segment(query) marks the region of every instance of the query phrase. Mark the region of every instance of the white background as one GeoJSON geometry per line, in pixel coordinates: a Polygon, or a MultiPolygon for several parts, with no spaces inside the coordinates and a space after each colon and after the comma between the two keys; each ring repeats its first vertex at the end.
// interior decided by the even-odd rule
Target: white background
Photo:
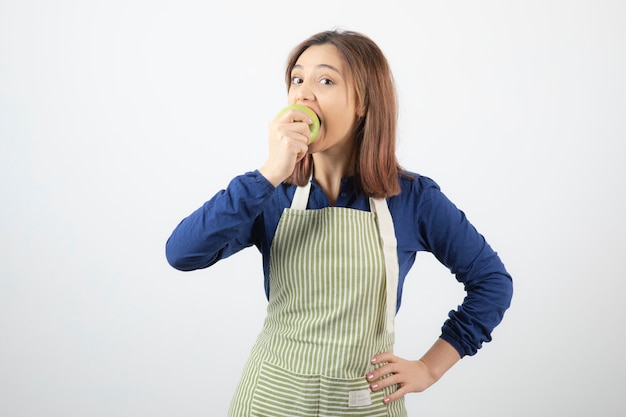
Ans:
{"type": "MultiPolygon", "coordinates": [[[[117,0],[99,1],[1,0],[0,9],[0,416],[31,416],[224,416],[244,363],[265,315],[261,257],[252,247],[206,270],[182,273],[167,265],[163,244],[177,223],[240,173],[260,167],[266,155],[267,124],[287,101],[282,72],[290,49],[313,33],[339,26],[372,36],[387,55],[396,78],[400,101],[399,158],[405,167],[434,178],[499,253],[516,282],[513,304],[490,342],[475,356],[464,359],[430,390],[406,398],[410,416],[616,416],[625,413],[624,254],[626,247],[625,159],[626,73],[626,3],[617,0],[525,1],[249,1],[245,2],[117,0]]],[[[397,317],[397,354],[417,359],[434,341],[448,312],[463,300],[462,288],[432,256],[422,253],[407,279],[402,309],[397,317]]]]}

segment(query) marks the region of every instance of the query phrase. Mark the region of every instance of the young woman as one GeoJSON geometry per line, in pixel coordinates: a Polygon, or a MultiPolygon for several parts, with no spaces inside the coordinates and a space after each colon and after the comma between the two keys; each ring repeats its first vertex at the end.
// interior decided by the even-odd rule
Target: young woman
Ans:
{"type": "Polygon", "coordinates": [[[313,36],[294,48],[285,71],[289,103],[305,105],[322,120],[318,136],[310,144],[310,117],[304,112],[293,108],[272,121],[269,128],[269,156],[263,167],[234,178],[228,186],[177,225],[166,245],[166,256],[172,266],[183,271],[204,268],[254,244],[263,256],[266,293],[269,301],[266,320],[248,361],[230,407],[230,416],[406,416],[403,398],[407,393],[423,391],[434,383],[463,356],[475,354],[501,320],[512,297],[512,280],[496,253],[432,179],[401,169],[395,154],[397,107],[393,78],[384,55],[372,40],[356,32],[326,31],[313,36]],[[457,277],[468,293],[460,307],[448,315],[441,334],[429,350],[416,360],[397,357],[393,353],[394,333],[393,320],[401,300],[403,283],[418,251],[429,251],[457,277]]]}

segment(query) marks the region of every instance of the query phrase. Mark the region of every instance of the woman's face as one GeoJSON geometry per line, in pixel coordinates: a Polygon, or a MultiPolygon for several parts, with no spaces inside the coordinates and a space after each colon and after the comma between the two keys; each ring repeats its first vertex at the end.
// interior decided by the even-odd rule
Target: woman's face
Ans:
{"type": "Polygon", "coordinates": [[[348,69],[343,59],[334,45],[326,44],[312,46],[305,50],[298,59],[291,73],[291,84],[288,96],[290,104],[302,104],[307,106],[317,113],[321,121],[321,129],[318,137],[309,148],[309,152],[317,152],[327,150],[338,145],[345,145],[352,146],[353,128],[357,114],[354,90],[348,69]]]}

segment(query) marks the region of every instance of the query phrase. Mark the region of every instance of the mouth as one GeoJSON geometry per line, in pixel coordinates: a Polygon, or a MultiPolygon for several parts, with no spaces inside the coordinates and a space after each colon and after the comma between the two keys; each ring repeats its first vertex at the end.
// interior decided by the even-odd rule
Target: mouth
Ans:
{"type": "Polygon", "coordinates": [[[277,117],[281,115],[286,111],[291,109],[300,111],[305,113],[312,121],[311,125],[309,127],[311,133],[310,142],[308,143],[313,143],[317,136],[319,132],[322,125],[322,120],[319,115],[317,111],[307,105],[298,103],[294,103],[286,107],[279,113],[277,117]]]}
{"type": "Polygon", "coordinates": [[[319,112],[316,110],[312,108],[307,106],[312,112],[316,115],[320,125],[321,126],[323,122],[322,118],[319,112]]]}

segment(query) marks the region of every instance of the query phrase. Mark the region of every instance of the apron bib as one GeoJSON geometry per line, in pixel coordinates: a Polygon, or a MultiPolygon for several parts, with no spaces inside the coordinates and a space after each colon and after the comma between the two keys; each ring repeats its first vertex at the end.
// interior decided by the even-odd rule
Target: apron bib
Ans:
{"type": "Polygon", "coordinates": [[[285,209],[280,219],[270,252],[270,296],[264,326],[253,348],[229,411],[230,417],[406,417],[403,398],[386,406],[381,400],[398,387],[392,387],[375,393],[370,390],[365,375],[376,368],[369,362],[376,353],[392,352],[394,340],[393,323],[396,307],[398,264],[393,224],[385,200],[370,199],[371,212],[345,208],[330,207],[317,210],[305,210],[310,188],[309,182],[305,187],[298,187],[290,209],[285,209]]]}

